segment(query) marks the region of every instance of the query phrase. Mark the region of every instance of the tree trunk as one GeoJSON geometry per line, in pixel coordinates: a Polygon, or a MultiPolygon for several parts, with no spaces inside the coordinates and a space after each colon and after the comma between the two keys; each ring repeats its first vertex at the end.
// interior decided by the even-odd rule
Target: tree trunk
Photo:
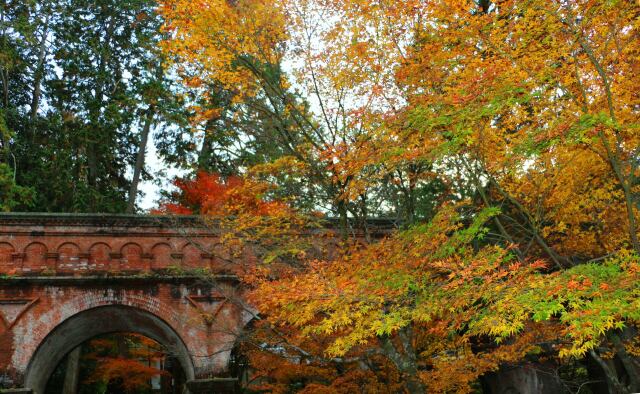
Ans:
{"type": "Polygon", "coordinates": [[[616,355],[620,360],[623,366],[625,371],[629,378],[629,391],[635,393],[640,391],[640,376],[638,376],[638,372],[631,357],[627,352],[625,347],[618,335],[613,334],[615,335],[611,335],[611,339],[615,347],[616,351],[616,355]]]}
{"type": "Polygon", "coordinates": [[[605,375],[609,389],[609,394],[629,394],[629,392],[619,380],[615,370],[610,367],[596,352],[593,348],[589,353],[596,362],[602,369],[605,375]]]}
{"type": "Polygon", "coordinates": [[[210,134],[209,127],[206,127],[201,148],[198,157],[198,171],[209,171],[211,164],[211,138],[210,134]]]}
{"type": "Polygon", "coordinates": [[[75,349],[71,351],[67,357],[66,370],[62,393],[63,394],[77,394],[78,390],[79,374],[79,361],[81,353],[81,346],[75,347],[75,349]]]}
{"type": "Polygon", "coordinates": [[[399,351],[389,336],[380,339],[382,347],[383,354],[391,360],[402,375],[405,383],[405,389],[411,394],[422,394],[426,392],[426,388],[418,376],[417,357],[412,342],[413,337],[411,327],[406,327],[398,331],[398,335],[403,349],[399,351]]]}
{"type": "Polygon", "coordinates": [[[341,235],[344,241],[348,238],[348,213],[345,201],[341,200],[337,202],[337,207],[339,218],[341,235]]]}
{"type": "Polygon", "coordinates": [[[1,70],[0,71],[0,76],[2,80],[2,105],[4,108],[8,108],[9,104],[9,91],[8,82],[9,78],[7,69],[3,69],[1,70]]]}
{"type": "Polygon", "coordinates": [[[87,151],[86,149],[87,154],[88,174],[87,182],[91,187],[95,188],[97,184],[97,160],[96,143],[89,138],[87,141],[87,151]]]}
{"type": "Polygon", "coordinates": [[[48,32],[50,15],[47,15],[44,23],[41,42],[40,43],[38,57],[34,74],[34,82],[33,91],[30,109],[30,114],[31,130],[33,130],[35,120],[37,115],[41,94],[41,83],[44,76],[44,63],[47,51],[46,41],[48,32]]]}
{"type": "Polygon", "coordinates": [[[148,137],[152,126],[154,114],[154,106],[151,104],[147,111],[145,123],[142,130],[133,175],[128,197],[128,203],[126,213],[130,214],[134,213],[138,187],[142,171],[144,167],[148,137]]]}

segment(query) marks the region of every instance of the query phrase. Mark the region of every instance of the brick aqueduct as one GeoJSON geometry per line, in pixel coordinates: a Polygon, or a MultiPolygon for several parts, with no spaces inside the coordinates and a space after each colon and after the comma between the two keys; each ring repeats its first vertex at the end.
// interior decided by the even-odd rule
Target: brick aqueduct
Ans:
{"type": "Polygon", "coordinates": [[[189,392],[223,392],[229,385],[229,379],[224,378],[238,333],[252,318],[251,310],[230,301],[240,290],[236,278],[217,257],[218,240],[211,231],[198,225],[194,218],[175,219],[139,216],[95,215],[1,214],[0,219],[0,388],[12,388],[14,392],[42,394],[50,376],[63,357],[80,344],[98,335],[113,332],[137,332],[155,340],[165,346],[178,360],[186,377],[189,392]],[[201,267],[211,268],[216,274],[216,286],[184,272],[201,267]]]}
{"type": "MultiPolygon", "coordinates": [[[[65,356],[80,344],[98,335],[116,332],[135,332],[155,340],[164,346],[181,367],[189,393],[226,393],[234,390],[234,379],[228,377],[229,361],[238,336],[256,312],[240,302],[242,290],[236,275],[225,262],[229,261],[217,235],[193,217],[176,218],[147,216],[76,214],[0,214],[0,393],[44,394],[48,379],[65,356]],[[212,280],[188,273],[207,267],[214,273],[212,280]]],[[[516,367],[493,374],[486,379],[490,393],[521,393],[563,392],[561,383],[550,374],[532,367],[516,367]]],[[[375,238],[384,235],[391,226],[389,221],[372,221],[375,238]]],[[[253,257],[248,253],[242,256],[243,261],[250,261],[253,257]]],[[[318,241],[331,249],[330,240],[318,241]]]]}

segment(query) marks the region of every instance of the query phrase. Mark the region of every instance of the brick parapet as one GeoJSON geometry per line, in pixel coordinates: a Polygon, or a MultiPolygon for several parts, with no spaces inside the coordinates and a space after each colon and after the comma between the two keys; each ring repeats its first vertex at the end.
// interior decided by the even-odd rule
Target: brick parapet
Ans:
{"type": "Polygon", "coordinates": [[[11,276],[60,276],[114,273],[134,275],[172,271],[203,269],[219,272],[229,271],[221,260],[213,256],[224,256],[216,230],[203,225],[194,217],[170,217],[115,215],[59,215],[37,214],[0,214],[0,275],[11,276]]]}
{"type": "MultiPolygon", "coordinates": [[[[158,216],[87,214],[56,214],[10,213],[0,215],[0,276],[75,276],[116,274],[120,275],[163,274],[173,274],[197,270],[204,270],[216,273],[237,273],[239,267],[229,264],[228,253],[220,242],[220,237],[214,223],[206,225],[197,216],[158,216]]],[[[395,226],[392,221],[381,219],[370,223],[376,237],[385,234],[395,226]]],[[[335,221],[327,220],[327,228],[316,230],[327,234],[335,233],[335,221]]]]}
{"type": "MultiPolygon", "coordinates": [[[[93,336],[108,332],[138,332],[167,345],[175,345],[193,392],[198,392],[197,387],[220,383],[214,377],[224,375],[237,336],[256,312],[245,304],[237,276],[238,270],[257,261],[248,249],[231,259],[214,225],[205,225],[196,217],[183,217],[82,214],[0,214],[0,388],[25,387],[41,394],[51,372],[66,353],[93,336]]],[[[314,234],[323,233],[329,237],[312,237],[319,250],[332,250],[331,235],[335,233],[329,220],[327,228],[314,230],[314,234]]],[[[376,235],[383,235],[393,226],[389,222],[377,221],[376,235]]]]}

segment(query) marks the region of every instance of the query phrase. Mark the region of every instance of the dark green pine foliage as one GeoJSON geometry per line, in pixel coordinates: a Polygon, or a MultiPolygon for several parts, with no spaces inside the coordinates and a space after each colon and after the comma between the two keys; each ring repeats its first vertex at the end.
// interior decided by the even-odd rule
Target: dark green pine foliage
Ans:
{"type": "Polygon", "coordinates": [[[3,138],[3,146],[9,153],[4,155],[3,162],[15,175],[16,183],[32,191],[31,200],[12,204],[12,209],[61,212],[125,212],[131,187],[131,169],[139,166],[144,179],[144,163],[135,163],[145,124],[150,123],[146,130],[167,121],[168,83],[162,72],[158,46],[161,21],[154,11],[156,4],[154,0],[4,0],[1,36],[2,54],[2,90],[8,92],[9,99],[2,102],[9,139],[3,138]]]}

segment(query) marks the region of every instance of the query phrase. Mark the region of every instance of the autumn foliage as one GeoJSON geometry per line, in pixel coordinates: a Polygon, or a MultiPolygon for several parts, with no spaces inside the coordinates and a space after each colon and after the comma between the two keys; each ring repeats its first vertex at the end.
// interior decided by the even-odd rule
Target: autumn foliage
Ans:
{"type": "Polygon", "coordinates": [[[276,202],[267,202],[261,199],[261,195],[267,191],[268,186],[263,184],[251,184],[240,177],[230,177],[223,180],[219,174],[202,172],[198,172],[194,179],[175,179],[174,184],[180,192],[173,197],[180,203],[170,202],[164,203],[157,213],[187,214],[200,213],[204,215],[220,217],[237,214],[243,212],[263,216],[273,212],[282,206],[276,202]]]}
{"type": "MultiPolygon", "coordinates": [[[[181,205],[166,208],[178,213],[198,212],[209,218],[225,218],[228,240],[242,243],[266,241],[260,257],[246,272],[247,300],[258,310],[248,352],[253,361],[256,387],[278,392],[355,392],[469,392],[490,373],[525,360],[584,370],[587,362],[593,364],[613,393],[640,391],[640,373],[635,340],[640,318],[639,166],[640,126],[640,5],[629,1],[404,1],[400,2],[283,0],[278,2],[204,0],[195,8],[189,1],[165,0],[161,8],[172,36],[163,47],[193,94],[208,94],[202,82],[213,80],[244,93],[235,97],[241,102],[255,96],[276,94],[261,66],[292,58],[291,80],[280,81],[305,91],[316,100],[317,117],[306,120],[321,136],[301,140],[292,154],[307,174],[325,174],[341,219],[366,217],[379,191],[392,185],[400,190],[407,214],[399,229],[372,243],[365,223],[334,244],[334,253],[326,253],[312,241],[321,233],[310,214],[276,193],[280,166],[265,172],[246,171],[242,179],[201,173],[192,181],[179,181],[181,205]],[[273,367],[279,358],[285,370],[273,367]],[[323,24],[311,22],[321,14],[323,24]]],[[[304,115],[297,102],[285,100],[280,112],[304,115]]]]}
{"type": "Polygon", "coordinates": [[[129,333],[130,334],[119,334],[93,339],[83,346],[86,350],[81,359],[84,366],[95,365],[94,369],[89,369],[90,373],[83,381],[82,385],[96,385],[95,387],[114,385],[126,393],[135,393],[151,389],[151,378],[167,375],[169,373],[156,367],[155,362],[165,359],[166,351],[156,342],[143,336],[129,333]]]}

